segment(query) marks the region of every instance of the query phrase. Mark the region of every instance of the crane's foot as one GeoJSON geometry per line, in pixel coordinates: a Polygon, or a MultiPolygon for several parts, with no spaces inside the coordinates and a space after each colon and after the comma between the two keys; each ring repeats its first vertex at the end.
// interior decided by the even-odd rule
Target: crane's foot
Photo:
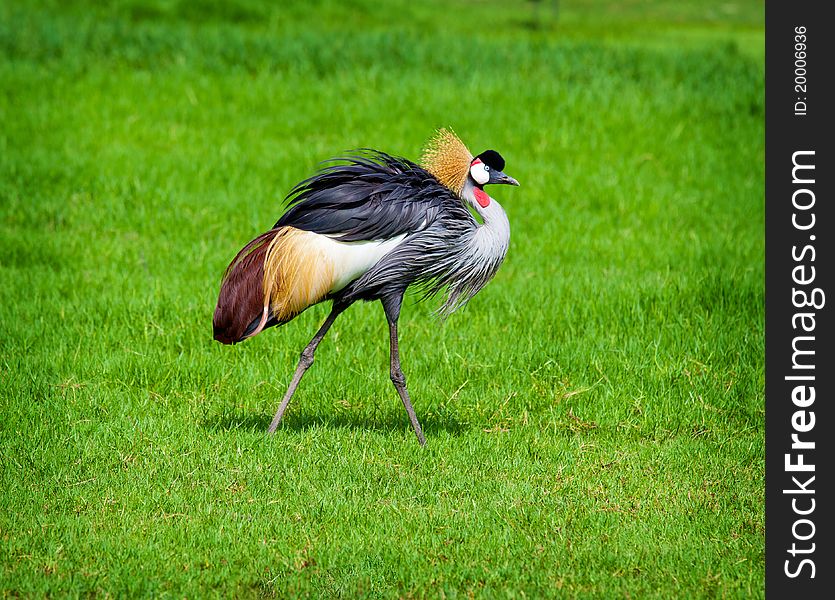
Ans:
{"type": "Polygon", "coordinates": [[[420,425],[416,418],[412,421],[412,425],[419,443],[421,446],[425,446],[426,442],[425,438],[420,425]]]}
{"type": "Polygon", "coordinates": [[[424,446],[426,442],[421,426],[417,418],[409,397],[405,382],[405,377],[397,364],[397,369],[392,371],[391,376],[392,381],[400,397],[405,408],[414,431],[420,445],[424,446]]]}
{"type": "Polygon", "coordinates": [[[293,395],[307,369],[313,364],[314,358],[315,345],[311,342],[302,353],[295,373],[286,393],[268,429],[268,435],[274,434],[293,395]]]}

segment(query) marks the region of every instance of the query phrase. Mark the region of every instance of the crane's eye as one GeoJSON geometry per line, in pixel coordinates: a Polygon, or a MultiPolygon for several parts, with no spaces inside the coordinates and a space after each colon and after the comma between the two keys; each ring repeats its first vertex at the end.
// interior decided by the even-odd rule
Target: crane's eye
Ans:
{"type": "Polygon", "coordinates": [[[471,174],[476,183],[480,185],[484,185],[488,182],[490,177],[488,172],[489,168],[484,163],[479,162],[472,165],[470,169],[471,174]]]}

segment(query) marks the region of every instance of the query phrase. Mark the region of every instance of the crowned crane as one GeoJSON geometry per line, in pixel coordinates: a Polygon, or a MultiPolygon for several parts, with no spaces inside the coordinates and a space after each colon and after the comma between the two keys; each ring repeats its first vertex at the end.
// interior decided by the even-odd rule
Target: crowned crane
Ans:
{"type": "Polygon", "coordinates": [[[421,446],[426,442],[409,397],[399,355],[397,326],[405,290],[411,286],[421,288],[427,297],[446,291],[446,300],[438,311],[446,316],[465,304],[493,277],[507,253],[510,235],[509,221],[502,207],[484,191],[485,184],[520,184],[503,172],[505,161],[498,152],[489,149],[475,157],[452,131],[441,128],[427,144],[419,165],[406,159],[367,149],[334,161],[312,177],[299,183],[287,197],[288,208],[272,229],[252,240],[236,255],[225,272],[213,320],[214,338],[224,344],[234,344],[252,337],[270,327],[285,324],[312,305],[331,299],[331,312],[301,354],[297,368],[267,432],[274,433],[304,373],[313,363],[315,350],[338,316],[356,301],[380,300],[389,325],[390,375],[421,446]],[[468,207],[480,215],[482,224],[473,217],[468,207]]]}

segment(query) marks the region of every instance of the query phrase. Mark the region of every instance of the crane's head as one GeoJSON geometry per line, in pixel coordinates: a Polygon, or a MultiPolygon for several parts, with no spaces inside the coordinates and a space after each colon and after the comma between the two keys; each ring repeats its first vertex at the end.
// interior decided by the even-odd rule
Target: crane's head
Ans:
{"type": "Polygon", "coordinates": [[[428,141],[421,158],[421,165],[428,171],[442,184],[460,196],[467,182],[479,189],[488,184],[502,184],[519,185],[515,179],[503,173],[505,162],[499,153],[493,150],[487,150],[474,157],[464,144],[452,130],[442,128],[428,141]]]}
{"type": "Polygon", "coordinates": [[[481,187],[488,184],[506,184],[518,186],[518,181],[502,172],[505,166],[505,160],[499,153],[494,150],[486,150],[471,160],[469,170],[469,175],[478,187],[481,187]]]}

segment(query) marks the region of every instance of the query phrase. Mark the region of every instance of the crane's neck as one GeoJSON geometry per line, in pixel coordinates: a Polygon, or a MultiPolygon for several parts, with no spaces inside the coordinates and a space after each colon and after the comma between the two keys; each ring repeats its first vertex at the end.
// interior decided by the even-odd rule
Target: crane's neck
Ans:
{"type": "Polygon", "coordinates": [[[487,194],[483,189],[474,184],[474,182],[469,177],[461,193],[462,199],[470,204],[483,220],[483,225],[478,229],[487,229],[497,235],[502,236],[509,240],[510,234],[510,228],[508,219],[504,210],[498,202],[487,194]]]}
{"type": "Polygon", "coordinates": [[[481,217],[484,222],[476,230],[473,241],[477,251],[494,264],[494,268],[498,268],[507,252],[510,238],[510,226],[506,213],[498,202],[477,186],[469,177],[461,193],[462,199],[470,204],[481,217]]]}
{"type": "Polygon", "coordinates": [[[452,239],[445,238],[443,242],[446,247],[443,256],[431,266],[435,271],[441,286],[449,284],[448,298],[440,310],[444,314],[449,314],[462,306],[490,281],[503,261],[508,250],[510,237],[510,228],[508,219],[500,204],[490,197],[469,178],[460,194],[461,200],[471,206],[481,216],[483,223],[474,227],[465,226],[466,233],[457,235],[452,239]]]}

